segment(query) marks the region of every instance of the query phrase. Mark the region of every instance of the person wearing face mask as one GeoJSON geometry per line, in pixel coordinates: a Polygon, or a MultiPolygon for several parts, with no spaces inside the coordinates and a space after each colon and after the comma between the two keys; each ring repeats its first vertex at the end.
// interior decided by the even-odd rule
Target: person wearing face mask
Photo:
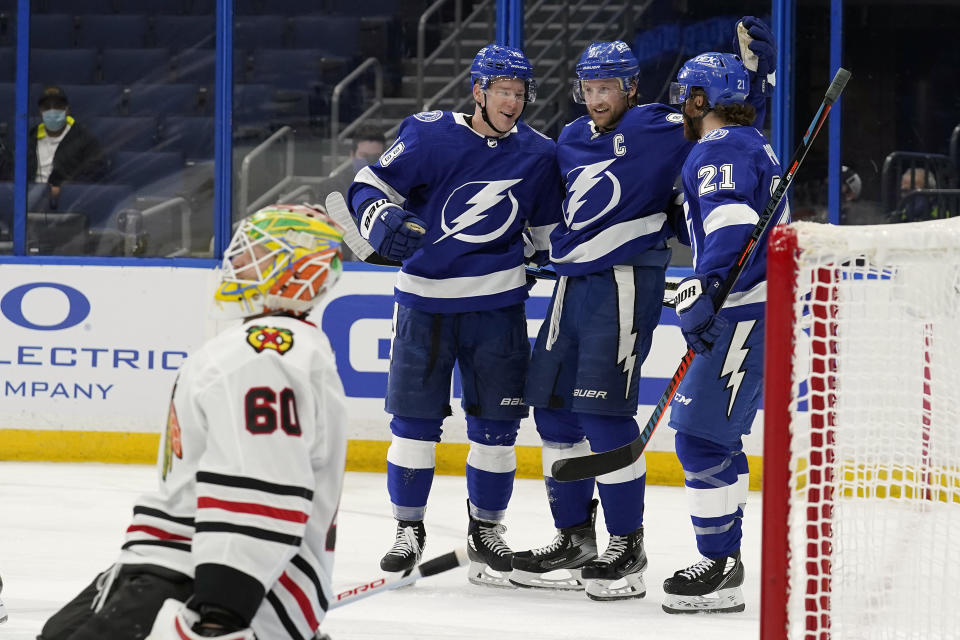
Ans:
{"type": "Polygon", "coordinates": [[[27,155],[28,176],[37,182],[47,182],[50,187],[51,204],[55,206],[63,182],[97,182],[105,175],[107,167],[103,149],[97,138],[71,115],[67,96],[59,86],[46,86],[42,92],[38,101],[41,122],[29,131],[27,155]]]}

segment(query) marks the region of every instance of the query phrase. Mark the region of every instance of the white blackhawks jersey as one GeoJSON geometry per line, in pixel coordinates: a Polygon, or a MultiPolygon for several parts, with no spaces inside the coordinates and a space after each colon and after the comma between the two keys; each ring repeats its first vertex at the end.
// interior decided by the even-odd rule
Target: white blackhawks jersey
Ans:
{"type": "Polygon", "coordinates": [[[266,594],[251,623],[257,637],[267,639],[312,638],[330,602],[337,511],[342,487],[346,448],[344,394],[327,338],[313,324],[286,315],[267,315],[221,333],[188,358],[179,372],[158,457],[159,490],[138,500],[119,561],[124,564],[155,564],[195,577],[195,567],[204,564],[224,565],[258,580],[266,594]]]}

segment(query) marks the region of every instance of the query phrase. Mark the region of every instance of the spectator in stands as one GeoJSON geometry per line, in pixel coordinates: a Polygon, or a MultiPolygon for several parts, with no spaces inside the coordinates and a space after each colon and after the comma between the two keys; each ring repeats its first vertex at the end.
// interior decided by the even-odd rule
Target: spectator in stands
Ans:
{"type": "MultiPolygon", "coordinates": [[[[354,177],[360,169],[376,162],[385,150],[385,137],[382,131],[373,127],[359,127],[352,139],[351,166],[344,169],[320,182],[316,189],[319,203],[324,203],[328,194],[335,191],[342,193],[345,197],[354,177]]],[[[356,260],[353,254],[344,244],[343,249],[343,260],[356,260]]]]}
{"type": "Polygon", "coordinates": [[[317,188],[317,194],[320,202],[324,202],[329,193],[336,191],[346,194],[357,172],[364,167],[377,162],[379,158],[385,151],[385,136],[381,130],[371,127],[359,127],[352,139],[351,166],[329,177],[320,183],[317,188]]]}
{"type": "Polygon", "coordinates": [[[841,170],[841,208],[840,223],[856,225],[873,224],[879,224],[885,221],[880,214],[880,208],[878,203],[862,199],[862,180],[858,173],[845,164],[841,170]]]}
{"type": "Polygon", "coordinates": [[[917,222],[936,218],[949,216],[949,212],[941,212],[936,198],[917,191],[937,188],[937,180],[933,172],[923,167],[912,167],[902,173],[900,183],[900,197],[897,208],[893,213],[893,222],[917,222]]]}
{"type": "Polygon", "coordinates": [[[38,182],[49,183],[51,206],[55,206],[63,182],[97,182],[106,175],[107,165],[102,146],[95,136],[71,115],[67,96],[60,87],[50,85],[44,88],[37,103],[42,122],[30,130],[28,137],[27,160],[28,176],[38,182]]]}

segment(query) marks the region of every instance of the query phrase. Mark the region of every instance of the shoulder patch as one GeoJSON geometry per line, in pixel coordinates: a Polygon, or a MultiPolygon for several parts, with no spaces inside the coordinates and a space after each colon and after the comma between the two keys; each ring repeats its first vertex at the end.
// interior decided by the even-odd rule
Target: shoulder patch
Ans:
{"type": "Polygon", "coordinates": [[[397,157],[403,152],[405,147],[403,141],[398,141],[380,157],[379,161],[380,167],[386,167],[397,157]]]}
{"type": "Polygon", "coordinates": [[[720,128],[709,132],[700,139],[699,142],[707,142],[713,140],[717,140],[722,138],[726,136],[729,132],[729,130],[724,128],[720,128]]]}
{"type": "Polygon", "coordinates": [[[258,353],[269,350],[274,351],[282,355],[292,350],[294,343],[292,330],[285,328],[270,327],[262,325],[258,325],[248,328],[247,333],[247,343],[258,353]]]}
{"type": "Polygon", "coordinates": [[[415,114],[414,117],[418,120],[425,122],[433,122],[438,120],[443,116],[443,112],[439,110],[433,110],[435,111],[422,112],[415,114]]]}
{"type": "Polygon", "coordinates": [[[669,122],[681,124],[683,123],[683,116],[679,113],[671,113],[666,116],[666,120],[669,122]]]}

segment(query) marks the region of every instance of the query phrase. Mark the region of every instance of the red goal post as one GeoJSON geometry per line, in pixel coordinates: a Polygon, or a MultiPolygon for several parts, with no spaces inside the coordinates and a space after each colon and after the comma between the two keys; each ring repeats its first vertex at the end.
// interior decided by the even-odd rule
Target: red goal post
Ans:
{"type": "Polygon", "coordinates": [[[909,224],[841,227],[802,222],[773,229],[769,242],[764,407],[763,536],[761,598],[761,639],[838,640],[844,638],[953,638],[960,634],[960,399],[960,218],[909,224]]]}

